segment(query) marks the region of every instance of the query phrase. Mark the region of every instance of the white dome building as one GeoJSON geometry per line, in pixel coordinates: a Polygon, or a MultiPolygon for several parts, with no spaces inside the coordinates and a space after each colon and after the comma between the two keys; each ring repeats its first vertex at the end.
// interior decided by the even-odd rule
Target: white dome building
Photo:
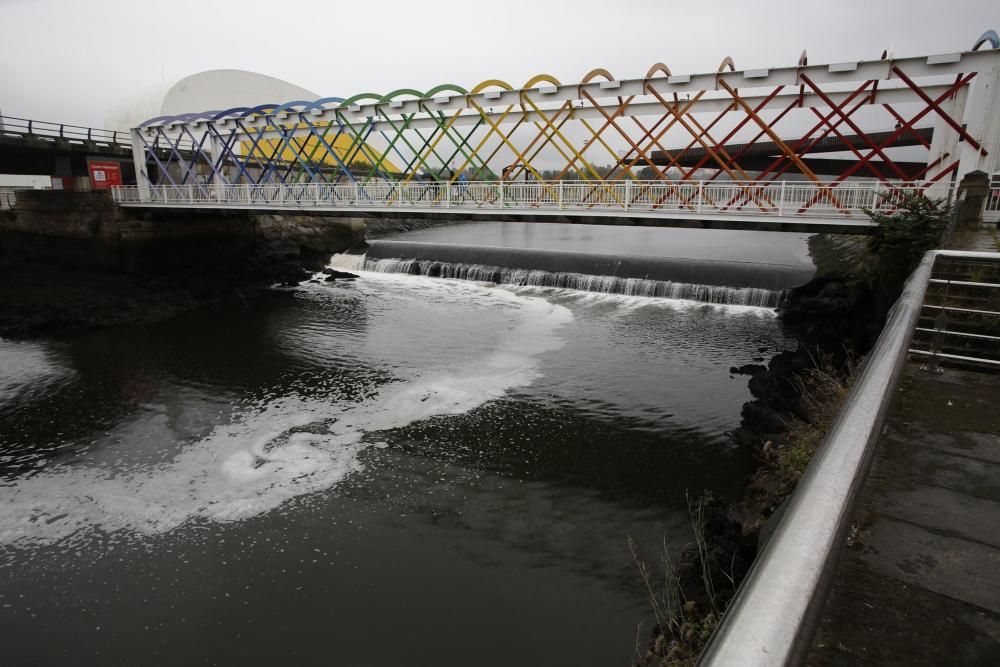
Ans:
{"type": "Polygon", "coordinates": [[[105,128],[116,130],[126,130],[139,126],[142,122],[156,117],[214,110],[221,111],[238,107],[252,107],[268,103],[279,104],[294,100],[312,101],[321,98],[318,94],[283,80],[254,72],[232,69],[220,69],[200,72],[163,85],[119,104],[105,115],[105,128]]]}

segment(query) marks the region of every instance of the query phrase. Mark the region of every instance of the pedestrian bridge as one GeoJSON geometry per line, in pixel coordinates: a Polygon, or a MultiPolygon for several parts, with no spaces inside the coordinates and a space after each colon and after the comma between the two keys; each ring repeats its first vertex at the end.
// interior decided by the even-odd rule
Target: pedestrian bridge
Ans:
{"type": "Polygon", "coordinates": [[[404,183],[388,181],[340,183],[200,184],[118,187],[113,190],[114,200],[123,206],[226,209],[264,211],[428,215],[461,215],[467,217],[502,215],[517,218],[568,218],[596,224],[634,224],[675,226],[688,223],[725,228],[758,228],[864,233],[873,225],[866,211],[892,212],[902,198],[917,193],[944,199],[951,195],[948,183],[927,187],[910,183],[863,182],[837,185],[795,181],[765,182],[710,182],[628,181],[576,182],[418,182],[404,183]]]}
{"type": "Polygon", "coordinates": [[[676,74],[664,63],[655,63],[639,78],[618,79],[604,68],[594,68],[575,83],[564,83],[548,73],[532,77],[519,88],[495,78],[470,87],[446,83],[424,91],[405,87],[388,93],[264,103],[251,107],[205,110],[150,119],[130,132],[137,185],[115,189],[114,198],[122,206],[334,212],[362,212],[369,215],[428,214],[523,218],[564,216],[581,221],[655,224],[757,221],[786,224],[836,224],[859,230],[869,225],[865,210],[891,212],[908,193],[945,199],[962,176],[973,171],[994,172],[1000,146],[1000,39],[990,30],[968,51],[897,58],[885,50],[878,59],[812,64],[805,55],[787,66],[739,70],[729,57],[708,73],[676,74]]]}

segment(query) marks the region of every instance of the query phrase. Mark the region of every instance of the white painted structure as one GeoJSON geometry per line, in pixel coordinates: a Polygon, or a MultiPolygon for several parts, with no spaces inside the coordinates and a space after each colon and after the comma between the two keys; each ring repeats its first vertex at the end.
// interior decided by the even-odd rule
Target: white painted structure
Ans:
{"type": "Polygon", "coordinates": [[[226,209],[272,211],[363,212],[405,211],[415,213],[465,212],[475,214],[497,213],[527,216],[585,216],[597,218],[732,219],[786,222],[808,220],[864,226],[872,224],[865,210],[892,212],[898,199],[917,191],[938,199],[952,198],[952,186],[946,182],[926,188],[908,183],[852,182],[833,188],[807,181],[788,181],[752,183],[689,181],[612,181],[599,184],[577,181],[550,182],[413,182],[404,184],[388,182],[325,184],[310,183],[251,185],[170,185],[117,187],[113,190],[114,201],[123,206],[226,209]]]}
{"type": "Polygon", "coordinates": [[[123,101],[108,111],[105,117],[105,127],[114,130],[129,130],[152,118],[208,109],[224,110],[242,106],[254,106],[263,102],[282,102],[294,99],[317,99],[319,95],[287,81],[259,73],[234,69],[220,69],[200,72],[161,85],[123,101]]]}
{"type": "MultiPolygon", "coordinates": [[[[300,89],[288,93],[293,102],[269,106],[280,101],[256,94],[252,102],[231,92],[244,109],[201,110],[194,102],[182,104],[187,113],[151,119],[130,131],[136,165],[146,165],[150,146],[168,144],[182,163],[184,149],[206,168],[204,175],[184,165],[182,182],[157,183],[142,168],[135,188],[117,188],[115,198],[121,205],[290,210],[358,210],[463,208],[471,212],[501,210],[511,214],[573,209],[575,214],[602,215],[632,211],[652,216],[701,215],[822,217],[830,220],[865,219],[864,208],[879,208],[878,193],[900,193],[918,188],[941,197],[948,196],[954,183],[973,170],[992,172],[1000,149],[1000,48],[947,54],[748,70],[725,70],[689,75],[648,75],[644,78],[599,81],[590,76],[581,83],[370,101],[370,97],[316,99],[300,89]],[[430,140],[467,128],[490,134],[501,127],[550,126],[549,139],[559,136],[570,152],[576,149],[551,120],[569,107],[572,121],[598,124],[657,116],[671,118],[692,132],[699,114],[717,114],[740,108],[753,123],[750,127],[783,146],[786,160],[797,161],[796,151],[786,146],[765,119],[792,109],[808,118],[844,116],[842,131],[864,132],[842,110],[852,103],[872,109],[907,109],[910,126],[921,120],[935,124],[925,172],[914,182],[840,180],[835,182],[736,179],[668,181],[534,181],[469,183],[421,180],[423,156],[415,168],[393,178],[358,178],[341,164],[338,171],[300,155],[285,157],[292,145],[319,144],[317,128],[359,137],[400,136],[404,130],[424,139],[423,157],[438,157],[430,140]],[[272,178],[272,182],[253,182],[260,173],[272,178]]],[[[170,99],[178,105],[182,94],[198,100],[219,85],[235,82],[226,70],[195,76],[170,99]]],[[[517,148],[505,136],[506,151],[530,150],[538,138],[517,148]]],[[[885,152],[871,145],[863,151],[872,155],[885,152]]],[[[602,137],[578,147],[584,151],[602,137]]]]}

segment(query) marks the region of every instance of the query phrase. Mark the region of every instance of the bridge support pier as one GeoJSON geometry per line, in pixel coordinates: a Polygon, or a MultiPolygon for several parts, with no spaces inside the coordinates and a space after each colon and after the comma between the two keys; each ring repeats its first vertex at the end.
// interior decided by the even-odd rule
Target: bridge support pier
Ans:
{"type": "Polygon", "coordinates": [[[988,175],[981,171],[973,171],[964,176],[959,185],[957,198],[956,227],[960,229],[977,229],[982,225],[985,207],[990,190],[990,180],[988,175]]]}

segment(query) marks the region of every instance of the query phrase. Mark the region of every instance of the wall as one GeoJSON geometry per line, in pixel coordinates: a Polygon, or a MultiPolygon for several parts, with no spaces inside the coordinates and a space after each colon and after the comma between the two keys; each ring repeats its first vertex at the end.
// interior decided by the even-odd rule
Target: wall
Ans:
{"type": "Polygon", "coordinates": [[[365,222],[359,219],[269,215],[165,209],[144,212],[138,209],[123,209],[114,205],[108,191],[83,192],[25,191],[19,193],[14,210],[0,213],[0,255],[10,259],[123,273],[154,273],[190,269],[209,269],[241,262],[252,256],[271,257],[285,261],[328,256],[364,241],[365,222]]]}

